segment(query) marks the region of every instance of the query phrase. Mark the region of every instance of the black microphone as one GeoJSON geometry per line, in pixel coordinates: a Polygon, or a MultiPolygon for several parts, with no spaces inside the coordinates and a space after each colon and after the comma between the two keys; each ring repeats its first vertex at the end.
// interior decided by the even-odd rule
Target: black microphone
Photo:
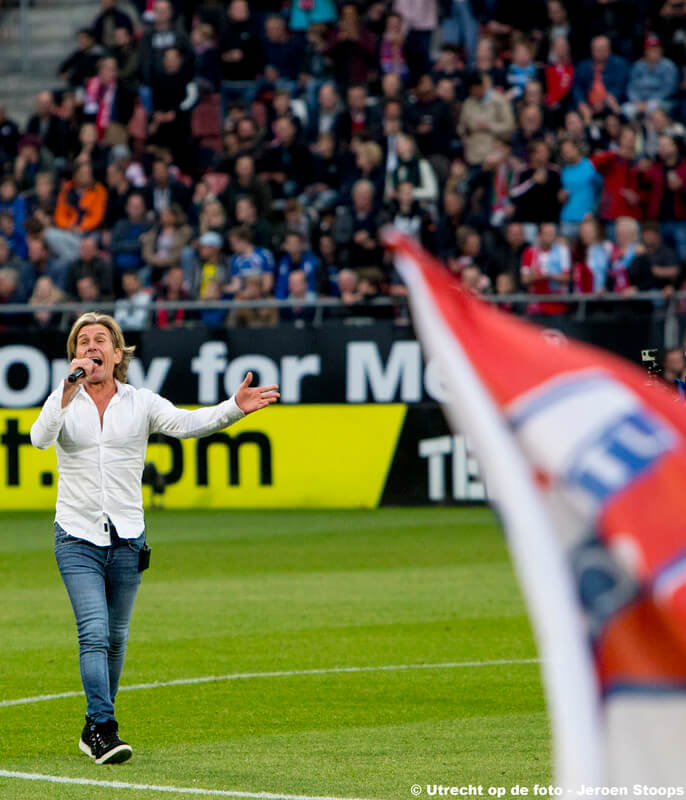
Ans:
{"type": "MultiPolygon", "coordinates": [[[[74,383],[85,376],[86,374],[85,370],[81,366],[69,374],[67,379],[69,383],[74,383]]],[[[102,365],[102,360],[98,358],[92,358],[91,360],[98,365],[102,365]]]]}

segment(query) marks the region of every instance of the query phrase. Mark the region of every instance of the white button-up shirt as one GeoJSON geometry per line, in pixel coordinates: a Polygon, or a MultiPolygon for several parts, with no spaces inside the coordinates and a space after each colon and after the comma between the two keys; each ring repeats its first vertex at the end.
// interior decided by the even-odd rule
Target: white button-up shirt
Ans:
{"type": "Polygon", "coordinates": [[[31,440],[34,446],[44,450],[55,444],[58,460],[59,481],[55,520],[70,534],[101,546],[110,545],[107,519],[111,520],[121,538],[136,538],[144,531],[142,495],[142,477],[148,438],[154,432],[178,438],[202,437],[225,428],[245,416],[233,397],[217,405],[190,411],[176,408],[172,403],[147,389],[138,389],[116,381],[117,391],[108,404],[101,423],[95,402],[81,385],[68,404],[62,409],[63,383],[49,396],[31,430],[31,440]]]}

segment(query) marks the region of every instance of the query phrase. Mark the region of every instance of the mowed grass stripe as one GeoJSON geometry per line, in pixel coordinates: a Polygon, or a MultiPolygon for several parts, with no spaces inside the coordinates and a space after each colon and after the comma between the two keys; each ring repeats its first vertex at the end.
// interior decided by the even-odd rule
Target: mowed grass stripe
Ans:
{"type": "MultiPolygon", "coordinates": [[[[148,515],[148,533],[153,546],[153,567],[144,579],[136,610],[123,682],[137,683],[230,673],[319,669],[335,664],[368,665],[534,658],[536,654],[521,601],[493,515],[486,510],[406,510],[368,512],[166,513],[148,515]]],[[[122,693],[117,703],[122,729],[135,747],[136,757],[120,769],[128,782],[313,795],[384,798],[408,797],[411,782],[462,783],[457,777],[475,772],[520,782],[528,775],[549,780],[548,732],[537,666],[528,664],[436,673],[429,670],[295,676],[276,681],[238,681],[122,693]]],[[[0,622],[2,642],[0,698],[19,697],[79,687],[73,618],[52,555],[49,515],[0,520],[0,561],[0,622]]],[[[93,766],[75,751],[84,711],[82,699],[71,697],[46,713],[50,705],[1,708],[2,768],[55,775],[94,777],[93,766]]],[[[0,782],[2,800],[45,797],[36,786],[10,789],[0,782]]]]}

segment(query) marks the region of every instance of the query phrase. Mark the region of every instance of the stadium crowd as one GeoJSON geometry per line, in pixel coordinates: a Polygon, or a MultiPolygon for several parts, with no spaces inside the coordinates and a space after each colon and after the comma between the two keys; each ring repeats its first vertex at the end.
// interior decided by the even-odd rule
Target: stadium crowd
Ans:
{"type": "MultiPolygon", "coordinates": [[[[353,315],[375,298],[407,293],[380,242],[379,230],[388,222],[419,240],[477,293],[509,294],[519,290],[555,295],[568,291],[629,294],[654,288],[668,295],[682,286],[686,247],[686,0],[409,0],[342,2],[331,0],[206,0],[202,2],[138,1],[131,6],[103,0],[101,11],[77,36],[74,52],[66,54],[55,83],[35,97],[35,113],[22,131],[0,108],[0,303],[117,300],[115,317],[128,330],[202,323],[209,326],[268,326],[284,320],[312,321],[314,310],[296,303],[316,297],[340,297],[344,305],[327,313],[353,315]],[[152,312],[151,300],[292,299],[294,307],[152,312]]],[[[0,318],[0,325],[66,326],[71,319],[49,310],[0,318]]],[[[568,306],[558,301],[528,306],[529,312],[564,313],[568,306]]]]}

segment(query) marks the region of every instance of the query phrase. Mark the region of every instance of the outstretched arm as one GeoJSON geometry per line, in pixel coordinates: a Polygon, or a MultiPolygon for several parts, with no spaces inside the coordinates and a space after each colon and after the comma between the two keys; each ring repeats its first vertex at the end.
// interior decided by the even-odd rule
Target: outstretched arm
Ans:
{"type": "Polygon", "coordinates": [[[228,427],[248,414],[265,407],[277,401],[279,397],[278,385],[264,386],[251,388],[252,375],[250,371],[233,397],[216,405],[194,410],[177,409],[172,403],[158,395],[152,395],[149,430],[150,433],[161,433],[177,438],[192,438],[205,436],[228,427]]]}

